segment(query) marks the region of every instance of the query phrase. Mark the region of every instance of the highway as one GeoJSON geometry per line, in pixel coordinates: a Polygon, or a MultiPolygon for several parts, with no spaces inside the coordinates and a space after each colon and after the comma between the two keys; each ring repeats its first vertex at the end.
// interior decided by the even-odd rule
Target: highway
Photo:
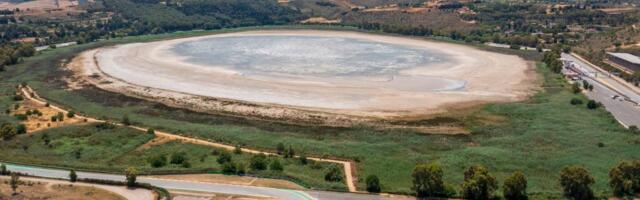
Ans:
{"type": "Polygon", "coordinates": [[[602,103],[605,107],[623,126],[627,127],[633,125],[640,126],[640,106],[637,105],[640,101],[640,93],[610,76],[609,74],[595,68],[591,65],[572,55],[568,54],[562,54],[562,59],[570,61],[580,66],[581,70],[585,75],[581,78],[594,86],[594,90],[585,92],[586,96],[591,99],[602,103]],[[614,94],[615,95],[626,97],[628,99],[613,99],[614,94]]]}
{"type": "MultiPolygon", "coordinates": [[[[384,196],[354,193],[347,193],[320,191],[303,191],[250,186],[210,183],[177,180],[161,179],[139,176],[137,180],[141,183],[147,183],[170,190],[182,190],[200,192],[222,193],[229,194],[244,195],[262,197],[271,197],[284,200],[376,200],[412,199],[407,197],[388,197],[384,196]]],[[[28,166],[5,163],[8,170],[46,178],[68,179],[69,171],[65,170],[28,166]]],[[[125,181],[124,175],[89,172],[83,172],[77,171],[78,178],[85,178],[114,181],[125,181]]]]}

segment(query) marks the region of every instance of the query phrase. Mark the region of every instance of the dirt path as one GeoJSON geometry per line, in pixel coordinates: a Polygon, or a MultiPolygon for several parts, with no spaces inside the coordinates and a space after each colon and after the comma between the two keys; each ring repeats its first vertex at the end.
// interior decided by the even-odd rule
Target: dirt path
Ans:
{"type": "MultiPolygon", "coordinates": [[[[234,151],[235,146],[226,144],[218,143],[201,139],[192,138],[156,130],[155,132],[156,136],[194,144],[226,149],[230,151],[234,151]]],[[[358,192],[355,183],[356,178],[354,176],[355,165],[352,161],[348,161],[332,159],[328,159],[313,157],[309,157],[306,159],[323,162],[328,162],[343,165],[346,182],[349,192],[358,192]]],[[[27,99],[43,105],[48,103],[46,100],[38,96],[34,90],[28,86],[20,86],[19,89],[23,96],[27,99]]],[[[276,153],[257,150],[245,148],[241,148],[242,151],[247,153],[256,154],[277,155],[276,153]]],[[[87,122],[108,122],[106,121],[76,114],[75,118],[82,119],[86,119],[87,122]]],[[[65,114],[69,112],[68,111],[58,106],[49,103],[49,107],[65,114]]],[[[127,126],[144,132],[148,131],[148,128],[137,126],[127,126]]],[[[115,125],[124,126],[123,124],[115,123],[115,125]]]]}

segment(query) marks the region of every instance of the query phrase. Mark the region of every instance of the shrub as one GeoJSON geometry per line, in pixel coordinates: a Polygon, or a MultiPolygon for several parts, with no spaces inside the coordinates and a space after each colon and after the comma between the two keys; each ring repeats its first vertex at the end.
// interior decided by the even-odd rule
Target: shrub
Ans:
{"type": "Polygon", "coordinates": [[[326,172],[324,177],[325,181],[334,182],[339,182],[343,180],[343,176],[342,171],[338,166],[334,165],[332,165],[327,172],[326,172]]]}
{"type": "Polygon", "coordinates": [[[366,178],[365,183],[366,181],[366,189],[368,192],[375,193],[379,193],[381,190],[379,179],[376,175],[370,175],[366,178]]]}
{"type": "Polygon", "coordinates": [[[56,116],[57,120],[60,121],[64,121],[64,114],[62,112],[58,112],[56,116]]]}
{"type": "Polygon", "coordinates": [[[518,172],[513,173],[511,176],[506,178],[503,185],[503,194],[505,199],[508,200],[526,200],[528,199],[527,190],[526,192],[527,186],[527,181],[525,176],[523,173],[518,171],[518,172]]]}
{"type": "Polygon", "coordinates": [[[498,183],[495,177],[491,176],[488,171],[485,167],[479,165],[475,165],[470,167],[464,174],[464,181],[462,187],[462,194],[465,199],[478,200],[493,199],[495,196],[495,192],[498,187],[498,183]]]}
{"type": "Polygon", "coordinates": [[[597,102],[593,100],[589,100],[587,104],[587,108],[590,109],[596,109],[600,106],[598,102],[597,104],[597,102]]]}
{"type": "Polygon", "coordinates": [[[132,124],[128,115],[125,114],[122,119],[122,124],[126,126],[130,126],[132,124]]]}
{"type": "Polygon", "coordinates": [[[18,187],[20,181],[19,180],[19,175],[15,173],[11,173],[10,185],[13,192],[15,194],[18,187]]]}
{"type": "Polygon", "coordinates": [[[279,160],[280,159],[274,158],[271,162],[269,166],[269,169],[273,171],[283,171],[284,169],[282,165],[279,160]]]}
{"type": "Polygon", "coordinates": [[[236,145],[233,152],[235,154],[239,154],[237,155],[242,154],[242,150],[240,146],[238,145],[236,145]]]}
{"type": "Polygon", "coordinates": [[[639,128],[635,125],[632,125],[628,127],[629,130],[634,133],[640,133],[640,132],[639,128]]]}
{"type": "Polygon", "coordinates": [[[244,163],[237,163],[236,166],[236,174],[241,175],[247,174],[246,173],[246,167],[244,163]]]}
{"type": "Polygon", "coordinates": [[[572,98],[570,102],[571,105],[579,105],[583,104],[583,101],[580,99],[576,98],[572,98]]]}
{"type": "Polygon", "coordinates": [[[229,162],[231,162],[232,158],[231,154],[227,153],[229,152],[223,151],[221,153],[220,151],[219,157],[218,155],[217,161],[219,164],[223,164],[229,162]]]}
{"type": "Polygon", "coordinates": [[[71,170],[69,176],[70,183],[71,182],[76,182],[77,180],[77,175],[75,171],[73,170],[71,170]]]}
{"type": "Polygon", "coordinates": [[[574,94],[580,93],[581,92],[581,88],[579,82],[578,84],[577,82],[572,85],[572,90],[574,94]]]}
{"type": "Polygon", "coordinates": [[[16,119],[22,121],[26,121],[28,118],[29,117],[25,114],[18,114],[14,115],[16,119]]]}
{"type": "Polygon", "coordinates": [[[285,152],[285,153],[284,157],[287,158],[293,158],[295,156],[295,152],[291,145],[289,145],[289,147],[285,152]]]}
{"type": "Polygon", "coordinates": [[[298,160],[299,160],[300,164],[304,165],[308,164],[308,160],[306,156],[305,155],[301,155],[298,160]]]}
{"type": "Polygon", "coordinates": [[[150,163],[151,167],[155,168],[159,168],[165,166],[167,162],[167,159],[165,155],[163,154],[161,155],[159,155],[151,157],[148,161],[150,163]]]}
{"type": "Polygon", "coordinates": [[[103,122],[96,125],[97,130],[98,129],[103,130],[107,130],[116,128],[117,127],[113,124],[108,122],[103,122]]]}
{"type": "Polygon", "coordinates": [[[24,97],[20,95],[14,95],[13,100],[16,101],[23,101],[24,99],[24,97]]]}
{"type": "Polygon", "coordinates": [[[283,155],[285,150],[285,147],[283,143],[278,143],[276,149],[277,154],[279,155],[283,155]]]}
{"type": "Polygon", "coordinates": [[[259,155],[254,155],[250,160],[250,166],[251,170],[257,171],[258,170],[265,170],[267,167],[267,158],[265,154],[257,154],[259,155]]]}
{"type": "Polygon", "coordinates": [[[146,132],[148,134],[155,134],[155,130],[152,128],[148,128],[146,132]]]}
{"type": "Polygon", "coordinates": [[[188,160],[184,160],[181,164],[181,167],[186,168],[191,168],[192,165],[191,164],[188,160]]]}
{"type": "Polygon", "coordinates": [[[591,187],[595,182],[593,178],[589,174],[587,170],[581,167],[577,166],[569,166],[564,168],[561,172],[560,177],[560,183],[563,189],[564,196],[569,199],[581,200],[594,199],[594,195],[591,187]]]}
{"type": "Polygon", "coordinates": [[[170,159],[170,163],[173,164],[181,164],[186,161],[186,154],[183,152],[175,152],[171,154],[170,159]]]}
{"type": "Polygon", "coordinates": [[[0,137],[5,140],[9,140],[10,139],[17,134],[17,130],[16,129],[12,124],[8,123],[5,123],[0,126],[0,137]]]}
{"type": "Polygon", "coordinates": [[[75,117],[75,112],[74,111],[70,111],[66,114],[67,118],[71,118],[75,117]]]}
{"type": "Polygon", "coordinates": [[[609,184],[613,190],[615,196],[619,197],[623,197],[623,199],[631,199],[640,192],[640,160],[629,162],[631,161],[622,161],[616,166],[611,169],[609,173],[609,184]]]}
{"type": "Polygon", "coordinates": [[[22,124],[18,124],[16,127],[16,134],[23,134],[27,133],[27,129],[26,125],[22,124]]]}
{"type": "Polygon", "coordinates": [[[237,173],[237,169],[235,164],[232,162],[226,162],[225,164],[224,162],[223,166],[222,173],[227,174],[235,174],[237,173]]]}

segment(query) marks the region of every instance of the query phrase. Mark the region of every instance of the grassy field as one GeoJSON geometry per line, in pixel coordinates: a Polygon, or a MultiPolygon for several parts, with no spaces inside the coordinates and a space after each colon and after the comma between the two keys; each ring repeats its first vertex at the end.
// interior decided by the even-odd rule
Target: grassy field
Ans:
{"type": "MultiPolygon", "coordinates": [[[[5,87],[10,87],[25,80],[44,97],[81,113],[117,120],[127,113],[134,123],[192,136],[213,139],[224,143],[244,145],[253,148],[271,150],[280,142],[292,145],[299,152],[321,156],[348,158],[357,160],[357,174],[360,179],[359,189],[364,189],[363,178],[370,174],[379,175],[384,192],[410,193],[411,178],[410,173],[416,163],[436,161],[444,165],[446,180],[456,186],[460,186],[463,178],[463,170],[474,164],[486,165],[500,182],[514,171],[521,170],[529,177],[529,192],[538,198],[557,197],[561,195],[560,186],[558,182],[559,172],[564,166],[574,164],[585,166],[596,179],[595,189],[598,194],[610,194],[607,177],[608,169],[621,160],[640,158],[640,136],[631,133],[620,126],[611,115],[603,109],[589,110],[584,106],[573,106],[569,104],[570,98],[585,98],[571,93],[570,88],[560,77],[540,66],[536,69],[543,78],[542,88],[535,96],[524,102],[488,105],[467,111],[462,115],[451,118],[468,125],[473,134],[466,136],[447,136],[422,134],[406,130],[376,130],[366,127],[339,128],[308,126],[299,126],[220,115],[202,114],[168,107],[90,88],[76,91],[66,91],[59,77],[68,72],[61,71],[58,62],[82,50],[100,45],[124,42],[144,41],[205,33],[195,32],[130,38],[48,51],[26,60],[20,65],[9,67],[9,71],[0,73],[5,87]]],[[[123,157],[116,161],[122,163],[135,163],[123,157]]],[[[175,148],[170,145],[162,148],[175,148]]],[[[10,97],[5,96],[2,101],[10,97]]]]}
{"type": "MultiPolygon", "coordinates": [[[[96,128],[96,124],[87,125],[73,125],[57,128],[48,129],[27,135],[20,135],[8,141],[0,141],[0,160],[66,168],[122,173],[126,167],[134,166],[144,173],[162,174],[187,172],[192,173],[222,173],[222,166],[216,161],[219,156],[213,154],[214,150],[220,152],[225,150],[199,145],[185,144],[173,141],[144,148],[140,146],[152,140],[154,136],[135,129],[120,127],[112,129],[104,129],[96,128]],[[185,159],[191,166],[187,167],[169,162],[173,153],[183,154],[185,159]],[[163,155],[166,159],[166,165],[161,167],[152,167],[150,159],[163,155]]],[[[313,162],[303,166],[297,159],[285,159],[278,157],[269,157],[269,162],[274,159],[279,159],[285,170],[281,172],[267,170],[250,172],[250,174],[260,177],[265,177],[289,180],[311,188],[345,191],[346,187],[343,183],[324,181],[323,177],[330,164],[313,162]]],[[[229,152],[232,156],[232,162],[243,163],[248,167],[252,154],[233,154],[229,152]]]]}

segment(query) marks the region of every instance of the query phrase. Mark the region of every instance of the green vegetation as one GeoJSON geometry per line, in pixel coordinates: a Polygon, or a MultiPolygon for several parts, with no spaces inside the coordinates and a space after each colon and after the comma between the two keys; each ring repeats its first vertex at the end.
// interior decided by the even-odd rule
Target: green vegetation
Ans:
{"type": "Polygon", "coordinates": [[[71,182],[76,182],[78,177],[77,176],[76,172],[74,171],[76,170],[71,170],[69,176],[70,183],[71,182]]]}
{"type": "Polygon", "coordinates": [[[378,177],[374,175],[370,175],[365,179],[366,185],[366,191],[369,192],[374,193],[378,193],[381,191],[381,187],[380,182],[378,177]]]}
{"type": "Polygon", "coordinates": [[[498,188],[498,184],[497,180],[493,177],[485,167],[477,165],[473,165],[464,174],[464,182],[462,186],[462,190],[461,194],[464,199],[476,200],[480,200],[495,199],[495,192],[498,188]]]}
{"type": "Polygon", "coordinates": [[[412,173],[413,180],[413,184],[412,188],[415,192],[418,199],[426,199],[434,197],[449,197],[454,196],[455,192],[448,191],[447,186],[445,185],[443,177],[444,173],[440,165],[436,163],[431,163],[429,164],[420,164],[415,167],[412,173]]]}
{"type": "MultiPolygon", "coordinates": [[[[451,120],[457,120],[468,126],[473,134],[464,136],[431,135],[405,130],[381,130],[365,127],[340,128],[292,125],[268,121],[252,120],[220,114],[205,114],[176,109],[95,89],[66,90],[63,83],[44,78],[65,75],[55,63],[87,48],[126,42],[148,41],[172,37],[181,37],[208,34],[212,32],[183,32],[169,35],[153,35],[118,39],[46,51],[29,58],[1,73],[0,77],[4,80],[0,86],[0,106],[11,109],[15,104],[12,100],[16,85],[26,81],[44,98],[82,114],[118,121],[126,114],[138,124],[160,130],[214,140],[220,142],[276,151],[277,144],[283,142],[294,147],[298,155],[347,158],[356,160],[358,174],[377,174],[384,192],[412,193],[411,171],[417,163],[438,162],[444,167],[444,181],[450,183],[459,190],[464,178],[463,171],[472,165],[480,164],[486,167],[499,182],[519,170],[527,175],[529,196],[556,197],[562,196],[562,190],[557,183],[560,169],[570,164],[585,166],[596,180],[592,187],[597,194],[612,194],[606,181],[610,167],[621,160],[631,160],[640,159],[640,138],[620,126],[611,115],[601,108],[590,110],[583,106],[572,106],[569,102],[574,98],[585,99],[581,94],[573,94],[570,87],[561,77],[542,65],[536,68],[541,75],[542,90],[524,102],[488,105],[470,110],[462,116],[451,116],[451,120]]],[[[324,177],[331,167],[324,166],[322,170],[315,170],[317,163],[296,167],[288,166],[301,163],[300,159],[283,159],[284,174],[305,175],[294,179],[317,188],[344,188],[344,184],[324,181],[324,177]]],[[[64,151],[69,154],[52,156],[68,161],[50,164],[73,168],[80,167],[124,170],[122,163],[129,163],[125,157],[116,160],[105,158],[90,162],[78,162],[70,151],[64,151]]],[[[154,169],[146,159],[138,159],[136,165],[142,172],[155,171],[178,170],[184,172],[213,167],[221,171],[222,167],[213,156],[204,160],[209,164],[201,165],[199,156],[190,156],[191,168],[169,165],[154,169]]],[[[48,164],[23,153],[17,142],[12,142],[14,149],[0,148],[0,159],[39,164],[48,164]]],[[[241,160],[251,169],[250,155],[233,155],[234,164],[241,160]]],[[[0,123],[17,123],[14,117],[1,114],[0,123]]],[[[110,131],[120,131],[106,123],[95,128],[98,132],[104,128],[110,131]]],[[[276,177],[271,170],[261,170],[260,175],[276,177]]],[[[51,131],[47,131],[53,145],[58,139],[51,131]]],[[[167,143],[162,148],[176,149],[175,144],[167,143]]],[[[366,189],[366,181],[359,181],[358,188],[366,189]]],[[[210,154],[212,150],[203,147],[202,154],[210,154]]],[[[28,153],[40,148],[28,145],[28,153]]],[[[80,161],[91,154],[80,153],[80,161]]],[[[118,151],[123,148],[119,147],[108,147],[118,151]]],[[[107,157],[113,153],[107,152],[102,155],[107,157]]],[[[42,155],[53,154],[43,150],[42,155]]],[[[21,140],[21,135],[14,140],[21,140]]]]}
{"type": "Polygon", "coordinates": [[[609,173],[609,185],[612,187],[614,195],[618,197],[631,198],[639,194],[640,194],[640,160],[636,160],[632,162],[626,161],[620,162],[617,166],[613,167],[609,173]]]}
{"type": "Polygon", "coordinates": [[[127,187],[132,188],[136,186],[137,182],[136,183],[137,179],[138,171],[137,169],[133,167],[130,167],[125,170],[126,183],[127,187]]]}
{"type": "Polygon", "coordinates": [[[503,195],[506,200],[526,200],[528,199],[527,188],[527,181],[525,176],[522,172],[518,171],[516,172],[515,172],[504,180],[503,189],[503,195]]]}
{"type": "Polygon", "coordinates": [[[564,196],[569,199],[578,200],[588,200],[595,199],[591,186],[595,183],[594,179],[585,168],[573,165],[566,167],[561,171],[560,178],[560,182],[562,186],[564,192],[564,196]]]}

